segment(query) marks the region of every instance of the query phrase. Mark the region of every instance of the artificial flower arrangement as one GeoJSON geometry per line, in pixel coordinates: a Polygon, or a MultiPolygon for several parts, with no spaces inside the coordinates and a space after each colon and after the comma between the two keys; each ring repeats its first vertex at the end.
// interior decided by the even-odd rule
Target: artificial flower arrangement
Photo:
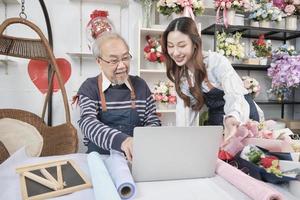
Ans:
{"type": "Polygon", "coordinates": [[[144,48],[144,56],[148,61],[153,62],[157,62],[161,63],[165,61],[165,57],[162,52],[161,47],[161,45],[158,39],[149,35],[147,35],[145,39],[146,39],[147,42],[144,48]]]}
{"type": "Polygon", "coordinates": [[[265,35],[260,35],[258,40],[254,40],[252,43],[255,53],[256,56],[259,57],[268,57],[272,55],[272,50],[271,41],[269,40],[265,41],[264,36],[265,35]]]}
{"type": "Polygon", "coordinates": [[[244,86],[247,90],[252,96],[254,98],[258,95],[260,91],[260,87],[259,82],[255,79],[251,77],[247,76],[242,76],[242,79],[244,86]]]}
{"type": "Polygon", "coordinates": [[[234,35],[230,34],[227,34],[224,32],[221,33],[217,33],[217,52],[227,57],[231,57],[229,56],[239,59],[246,57],[245,56],[244,50],[245,51],[243,44],[240,43],[240,41],[242,34],[238,32],[237,31],[234,35]]]}
{"type": "Polygon", "coordinates": [[[173,83],[169,81],[168,82],[160,81],[156,84],[155,85],[153,93],[154,99],[159,103],[163,103],[176,104],[176,96],[175,87],[173,83]]]}
{"type": "Polygon", "coordinates": [[[265,154],[264,152],[257,147],[253,145],[248,145],[244,147],[240,155],[241,158],[258,166],[261,167],[267,171],[265,172],[271,173],[275,175],[280,178],[283,177],[283,174],[280,169],[279,164],[279,160],[276,156],[270,155],[265,154]]]}
{"type": "Polygon", "coordinates": [[[232,9],[236,11],[242,12],[246,12],[250,10],[251,8],[251,4],[249,0],[215,0],[215,9],[218,10],[227,10],[232,9]]]}
{"type": "Polygon", "coordinates": [[[203,14],[204,10],[204,5],[202,1],[203,0],[159,0],[157,3],[157,11],[163,15],[169,16],[173,13],[179,14],[183,12],[185,8],[190,8],[190,9],[194,15],[199,16],[203,14]]]}
{"type": "Polygon", "coordinates": [[[277,7],[273,6],[273,4],[271,3],[265,3],[261,4],[258,4],[258,5],[255,10],[252,11],[249,16],[249,19],[251,19],[255,21],[264,21],[262,20],[269,21],[275,21],[279,22],[282,21],[282,17],[284,16],[283,12],[277,7]]]}
{"type": "Polygon", "coordinates": [[[299,15],[300,13],[300,0],[284,0],[282,3],[282,7],[284,12],[287,16],[294,15],[299,15]]]}
{"type": "Polygon", "coordinates": [[[273,54],[287,54],[291,56],[293,55],[297,55],[297,51],[295,51],[295,47],[292,45],[288,46],[290,45],[285,44],[281,46],[273,51],[273,54]]]}
{"type": "Polygon", "coordinates": [[[291,88],[295,88],[299,86],[300,84],[300,55],[295,56],[291,56],[287,54],[273,54],[272,57],[272,61],[271,65],[268,69],[268,75],[272,80],[271,88],[268,92],[274,93],[281,101],[283,96],[284,99],[285,98],[290,94],[291,90],[291,88]]]}

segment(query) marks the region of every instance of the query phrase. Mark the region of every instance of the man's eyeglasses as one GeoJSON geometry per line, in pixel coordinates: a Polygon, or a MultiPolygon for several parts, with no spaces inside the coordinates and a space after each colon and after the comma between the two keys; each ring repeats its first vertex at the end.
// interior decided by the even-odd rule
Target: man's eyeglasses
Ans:
{"type": "Polygon", "coordinates": [[[108,64],[112,65],[113,66],[119,64],[121,62],[129,62],[132,58],[131,54],[129,54],[123,57],[124,58],[119,59],[115,58],[117,59],[108,60],[110,61],[103,59],[103,58],[99,56],[98,58],[107,63],[108,64]]]}

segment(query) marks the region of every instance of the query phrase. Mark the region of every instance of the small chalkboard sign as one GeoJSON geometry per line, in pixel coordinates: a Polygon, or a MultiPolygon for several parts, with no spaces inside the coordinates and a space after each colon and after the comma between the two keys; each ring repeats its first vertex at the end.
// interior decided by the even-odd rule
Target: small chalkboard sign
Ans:
{"type": "Polygon", "coordinates": [[[24,200],[34,200],[49,198],[63,195],[87,188],[92,186],[76,164],[71,160],[62,160],[58,161],[53,161],[45,163],[38,164],[25,166],[20,167],[16,169],[17,173],[20,174],[20,178],[21,186],[22,196],[24,200]]]}

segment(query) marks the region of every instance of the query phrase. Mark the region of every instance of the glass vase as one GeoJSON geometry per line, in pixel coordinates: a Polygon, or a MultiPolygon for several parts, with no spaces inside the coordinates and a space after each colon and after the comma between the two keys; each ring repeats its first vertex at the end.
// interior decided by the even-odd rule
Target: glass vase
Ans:
{"type": "Polygon", "coordinates": [[[152,24],[151,16],[152,10],[152,5],[153,1],[151,0],[144,0],[142,5],[143,9],[143,27],[148,28],[150,28],[152,24]]]}

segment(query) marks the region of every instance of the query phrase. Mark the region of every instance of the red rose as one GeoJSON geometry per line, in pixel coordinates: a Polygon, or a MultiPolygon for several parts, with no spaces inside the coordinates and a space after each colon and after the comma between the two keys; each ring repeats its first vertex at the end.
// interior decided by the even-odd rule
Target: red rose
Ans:
{"type": "Polygon", "coordinates": [[[98,10],[94,10],[92,14],[90,16],[91,19],[93,19],[97,17],[107,17],[108,15],[108,11],[98,10]]]}
{"type": "Polygon", "coordinates": [[[166,59],[164,55],[162,53],[159,58],[160,60],[160,62],[165,62],[166,59]]]}
{"type": "Polygon", "coordinates": [[[144,52],[148,53],[152,50],[151,49],[149,45],[147,45],[146,47],[145,45],[144,52]]]}
{"type": "Polygon", "coordinates": [[[157,60],[157,57],[155,52],[152,52],[149,54],[149,58],[148,56],[149,61],[154,62],[157,60]]]}
{"type": "Polygon", "coordinates": [[[220,150],[218,154],[218,158],[225,161],[232,160],[233,158],[233,156],[231,154],[224,150],[220,150]]]}
{"type": "Polygon", "coordinates": [[[266,156],[266,157],[261,159],[260,162],[260,163],[264,168],[268,168],[272,166],[272,162],[275,160],[277,160],[279,159],[275,156],[266,156]]]}

